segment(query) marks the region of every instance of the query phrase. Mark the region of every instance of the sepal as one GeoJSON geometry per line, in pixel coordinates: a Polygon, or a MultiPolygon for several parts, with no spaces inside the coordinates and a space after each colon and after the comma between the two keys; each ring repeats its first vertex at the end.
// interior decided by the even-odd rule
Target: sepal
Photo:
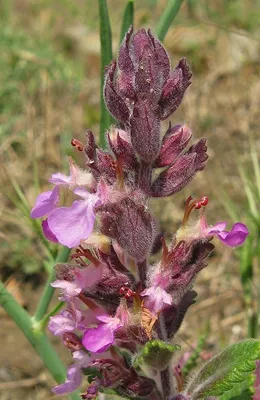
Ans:
{"type": "Polygon", "coordinates": [[[112,203],[105,206],[98,207],[97,210],[100,216],[100,229],[103,234],[117,241],[120,246],[131,256],[140,261],[144,260],[148,255],[151,249],[153,243],[154,233],[153,220],[150,214],[146,212],[144,206],[136,204],[133,200],[128,197],[126,197],[116,203],[112,203]]]}
{"type": "Polygon", "coordinates": [[[164,342],[158,339],[149,341],[145,344],[140,353],[136,355],[133,361],[133,365],[136,369],[143,364],[145,364],[159,371],[163,371],[167,367],[171,360],[175,352],[180,349],[180,345],[173,345],[164,342]]]}

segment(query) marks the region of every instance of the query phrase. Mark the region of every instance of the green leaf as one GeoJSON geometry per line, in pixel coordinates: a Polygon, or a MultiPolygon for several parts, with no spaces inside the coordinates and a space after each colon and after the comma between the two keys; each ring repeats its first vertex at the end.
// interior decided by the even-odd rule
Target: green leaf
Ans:
{"type": "Polygon", "coordinates": [[[225,392],[231,390],[235,385],[244,381],[247,379],[251,372],[255,370],[255,361],[260,359],[260,341],[252,339],[249,339],[233,345],[224,350],[218,355],[204,365],[191,381],[187,387],[185,393],[190,395],[192,400],[201,400],[206,398],[209,396],[220,396],[225,392]]]}
{"type": "Polygon", "coordinates": [[[133,365],[136,369],[143,364],[146,364],[158,370],[163,371],[167,366],[176,350],[180,350],[180,345],[174,345],[168,344],[160,340],[152,340],[146,343],[139,354],[134,358],[133,365]]]}
{"type": "Polygon", "coordinates": [[[100,101],[101,107],[100,130],[100,140],[99,144],[101,147],[105,147],[105,132],[111,124],[112,118],[106,107],[103,96],[104,77],[105,67],[111,62],[112,58],[112,38],[110,22],[109,17],[107,4],[106,0],[99,0],[100,29],[101,56],[101,84],[100,101]]]}
{"type": "Polygon", "coordinates": [[[236,385],[229,391],[224,393],[219,399],[220,400],[252,400],[252,396],[254,393],[254,389],[253,387],[255,379],[255,375],[254,374],[250,374],[245,381],[241,383],[236,385]]]}
{"type": "Polygon", "coordinates": [[[128,0],[127,4],[124,11],[122,23],[121,27],[120,40],[120,45],[124,37],[130,26],[134,24],[134,0],[128,0]]]}
{"type": "Polygon", "coordinates": [[[167,4],[163,13],[157,25],[156,32],[157,35],[160,41],[163,41],[172,23],[177,15],[180,8],[182,4],[183,0],[168,0],[167,4]]]}

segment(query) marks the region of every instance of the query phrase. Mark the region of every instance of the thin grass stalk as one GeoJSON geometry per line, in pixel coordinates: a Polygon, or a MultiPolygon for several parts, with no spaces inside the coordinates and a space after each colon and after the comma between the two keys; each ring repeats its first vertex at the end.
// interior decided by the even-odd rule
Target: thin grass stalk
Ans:
{"type": "Polygon", "coordinates": [[[100,31],[101,55],[101,75],[100,102],[101,108],[100,127],[100,132],[99,145],[104,148],[106,144],[105,137],[105,133],[106,129],[108,129],[112,122],[112,118],[106,107],[104,100],[103,94],[104,80],[104,75],[105,67],[111,62],[112,58],[112,38],[110,22],[109,17],[107,4],[106,0],[99,0],[100,31]]]}
{"type": "Polygon", "coordinates": [[[126,33],[131,25],[133,26],[134,24],[134,0],[128,0],[127,4],[126,4],[124,12],[123,17],[121,28],[120,39],[120,45],[126,33]]]}
{"type": "MultiPolygon", "coordinates": [[[[45,285],[44,291],[42,296],[40,300],[36,311],[34,317],[35,322],[38,323],[42,320],[47,311],[54,292],[54,288],[49,284],[55,279],[55,272],[53,268],[52,267],[52,271],[45,285]]],[[[63,247],[57,257],[55,261],[55,263],[59,263],[66,262],[68,259],[71,250],[66,247],[63,247]]],[[[41,323],[39,326],[40,330],[42,328],[41,323]]]]}
{"type": "Polygon", "coordinates": [[[159,20],[159,21],[156,28],[156,33],[160,41],[163,41],[170,27],[178,13],[181,6],[183,2],[183,0],[168,0],[167,4],[163,13],[159,20]]]}

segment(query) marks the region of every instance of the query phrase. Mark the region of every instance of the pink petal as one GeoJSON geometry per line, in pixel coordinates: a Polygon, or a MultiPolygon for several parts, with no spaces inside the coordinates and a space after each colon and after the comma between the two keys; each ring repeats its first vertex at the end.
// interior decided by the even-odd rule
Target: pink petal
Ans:
{"type": "Polygon", "coordinates": [[[245,225],[241,223],[237,223],[235,224],[234,224],[230,232],[225,231],[218,234],[219,239],[225,244],[231,247],[234,247],[243,244],[247,237],[249,233],[248,229],[247,229],[246,225],[245,225]]]}
{"type": "Polygon", "coordinates": [[[69,316],[65,313],[63,311],[63,313],[50,317],[49,323],[48,326],[49,330],[56,336],[59,336],[66,332],[70,332],[74,330],[76,325],[74,320],[69,316]]]}
{"type": "Polygon", "coordinates": [[[74,364],[68,368],[67,375],[67,377],[65,383],[55,386],[52,390],[52,392],[59,395],[63,394],[70,393],[77,389],[81,383],[82,378],[81,375],[81,369],[80,365],[74,364]]]}
{"type": "Polygon", "coordinates": [[[106,324],[101,324],[96,328],[92,328],[87,330],[84,335],[83,338],[82,342],[85,348],[89,351],[95,353],[100,353],[106,351],[114,342],[114,330],[106,324]]]}
{"type": "Polygon", "coordinates": [[[72,248],[79,245],[81,240],[87,239],[94,227],[95,217],[93,206],[93,204],[87,200],[83,201],[74,201],[71,207],[62,207],[58,208],[51,213],[48,219],[49,227],[52,233],[56,236],[58,241],[62,244],[70,248],[72,248]]]}
{"type": "Polygon", "coordinates": [[[65,295],[65,297],[76,297],[80,293],[82,289],[74,282],[70,282],[65,280],[57,280],[51,283],[52,288],[53,287],[62,289],[65,295]]]}
{"type": "Polygon", "coordinates": [[[46,238],[50,241],[54,243],[57,243],[58,241],[56,237],[52,232],[49,227],[48,220],[48,219],[44,220],[43,219],[41,226],[42,224],[43,233],[46,238]]]}
{"type": "Polygon", "coordinates": [[[53,174],[51,178],[50,177],[49,182],[54,184],[57,185],[61,184],[65,185],[70,183],[70,177],[63,174],[59,172],[54,174],[53,174]]]}
{"type": "Polygon", "coordinates": [[[78,268],[74,270],[75,281],[79,287],[83,289],[85,288],[89,288],[95,284],[101,279],[103,271],[103,264],[100,263],[98,266],[96,266],[92,264],[83,269],[78,268]]]}
{"type": "Polygon", "coordinates": [[[59,190],[57,186],[51,191],[44,192],[39,195],[36,200],[36,204],[32,209],[30,214],[32,218],[39,218],[49,214],[55,209],[58,203],[59,199],[59,190]]]}
{"type": "Polygon", "coordinates": [[[159,286],[157,287],[153,286],[149,288],[144,290],[141,294],[141,296],[145,296],[144,304],[146,308],[147,308],[155,315],[167,306],[172,304],[173,300],[172,301],[172,296],[159,286]]]}
{"type": "Polygon", "coordinates": [[[219,222],[214,225],[215,226],[210,227],[207,233],[209,234],[207,235],[210,235],[224,231],[226,227],[227,224],[224,220],[223,222],[219,222]]]}

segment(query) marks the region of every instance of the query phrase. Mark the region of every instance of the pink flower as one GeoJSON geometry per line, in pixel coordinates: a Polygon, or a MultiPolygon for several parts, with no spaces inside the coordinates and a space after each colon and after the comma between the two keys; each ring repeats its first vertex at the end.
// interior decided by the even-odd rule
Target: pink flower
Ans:
{"type": "Polygon", "coordinates": [[[77,246],[82,239],[87,239],[93,229],[95,220],[94,207],[100,203],[100,199],[99,195],[88,192],[80,186],[94,187],[93,178],[91,174],[85,171],[80,170],[70,158],[70,175],[68,176],[59,173],[53,174],[50,180],[55,186],[52,191],[48,191],[41,194],[36,198],[36,203],[31,212],[31,218],[39,218],[47,216],[47,219],[43,221],[42,225],[44,234],[48,240],[62,244],[70,248],[77,246]],[[75,194],[81,197],[81,200],[74,201],[71,207],[58,207],[60,196],[60,186],[67,186],[74,191],[75,194]]]}
{"type": "Polygon", "coordinates": [[[39,218],[49,214],[56,208],[59,201],[59,190],[58,186],[55,186],[53,190],[51,191],[44,192],[39,195],[36,200],[36,204],[35,205],[31,211],[31,214],[30,214],[32,218],[39,218]]]}
{"type": "Polygon", "coordinates": [[[249,233],[248,229],[246,225],[242,223],[235,223],[232,227],[230,231],[225,231],[227,223],[225,222],[219,222],[212,227],[208,228],[207,233],[208,236],[216,235],[222,242],[228,246],[233,247],[243,244],[247,237],[249,233]]]}
{"type": "Polygon", "coordinates": [[[156,315],[163,309],[168,306],[172,304],[172,296],[166,292],[166,290],[159,286],[152,286],[147,289],[145,289],[142,293],[141,291],[141,296],[145,297],[144,304],[145,308],[149,309],[149,311],[155,315],[156,315]]]}
{"type": "Polygon", "coordinates": [[[94,227],[95,219],[94,207],[100,203],[99,197],[95,194],[91,194],[83,189],[75,189],[74,193],[80,196],[83,199],[74,201],[71,207],[63,207],[57,208],[48,216],[48,225],[50,230],[56,237],[59,242],[60,243],[70,248],[78,246],[82,240],[87,239],[91,233],[94,227]]]}
{"type": "Polygon", "coordinates": [[[82,288],[78,286],[78,284],[77,283],[73,281],[61,280],[57,280],[51,283],[51,285],[52,287],[61,289],[62,291],[62,296],[59,297],[60,300],[64,301],[68,301],[73,297],[77,297],[80,293],[82,290],[82,288]]]}
{"type": "Polygon", "coordinates": [[[233,225],[230,231],[225,230],[227,223],[224,221],[216,223],[214,226],[208,226],[204,212],[200,216],[198,222],[195,227],[190,229],[187,224],[190,215],[193,209],[200,209],[208,204],[208,197],[204,196],[200,199],[194,199],[190,196],[186,202],[185,211],[182,226],[178,232],[178,240],[186,240],[187,233],[192,235],[189,236],[194,236],[194,238],[207,238],[214,235],[218,237],[222,242],[228,246],[233,247],[243,244],[247,237],[249,233],[247,226],[245,224],[238,222],[233,225]]]}
{"type": "Polygon", "coordinates": [[[171,280],[170,274],[170,270],[161,271],[161,265],[159,264],[157,269],[152,276],[150,282],[150,287],[141,292],[141,296],[145,297],[144,304],[145,308],[149,309],[155,316],[166,307],[173,304],[172,296],[165,290],[170,286],[171,280]]]}
{"type": "Polygon", "coordinates": [[[55,386],[52,390],[54,393],[58,395],[70,393],[77,389],[80,385],[82,380],[81,369],[82,368],[87,368],[91,359],[84,351],[78,350],[80,351],[77,351],[73,352],[73,358],[76,362],[76,363],[69,366],[67,373],[67,377],[65,383],[55,386]]]}
{"type": "Polygon", "coordinates": [[[81,290],[89,288],[94,285],[101,279],[103,271],[104,266],[101,262],[97,265],[91,264],[83,268],[75,268],[73,273],[75,280],[71,281],[65,280],[57,280],[51,283],[52,287],[62,289],[62,295],[59,299],[63,301],[67,301],[68,302],[72,300],[72,298],[76,297],[83,291],[81,290]]]}
{"type": "Polygon", "coordinates": [[[82,313],[78,310],[65,310],[61,312],[61,313],[51,317],[48,326],[49,330],[56,336],[58,336],[62,335],[66,332],[71,332],[77,329],[81,330],[85,328],[83,328],[81,323],[83,319],[83,317],[82,313]]]}
{"type": "Polygon", "coordinates": [[[96,353],[101,353],[105,351],[114,343],[115,337],[115,332],[123,326],[119,318],[115,317],[111,317],[107,315],[101,315],[96,317],[101,323],[98,327],[87,329],[84,335],[82,342],[85,348],[89,351],[96,353]]]}
{"type": "Polygon", "coordinates": [[[123,306],[119,306],[116,313],[115,317],[112,317],[105,314],[95,317],[102,323],[95,328],[91,328],[86,331],[83,337],[82,343],[87,350],[96,353],[101,353],[105,351],[114,343],[115,339],[115,334],[117,330],[124,326],[128,324],[129,319],[129,315],[127,310],[123,306]]]}

